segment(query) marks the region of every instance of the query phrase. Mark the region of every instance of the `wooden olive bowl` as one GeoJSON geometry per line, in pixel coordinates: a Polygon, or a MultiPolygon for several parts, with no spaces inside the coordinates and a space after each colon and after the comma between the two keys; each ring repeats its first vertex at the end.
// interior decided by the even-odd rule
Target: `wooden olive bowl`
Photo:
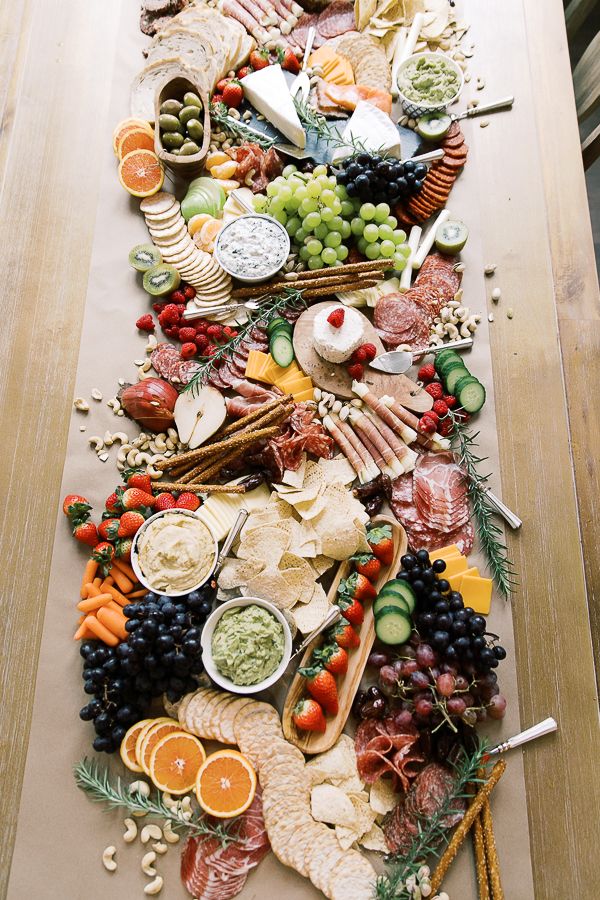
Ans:
{"type": "Polygon", "coordinates": [[[203,170],[203,164],[209,150],[211,135],[211,130],[209,98],[208,94],[193,81],[193,74],[190,70],[187,75],[183,71],[180,75],[169,77],[161,86],[155,95],[155,152],[164,165],[176,175],[185,178],[193,177],[201,174],[203,170]],[[199,96],[203,105],[203,125],[204,131],[202,145],[199,152],[193,155],[181,156],[175,154],[163,147],[159,125],[160,107],[165,100],[172,99],[182,101],[184,94],[189,91],[193,92],[199,96]]]}

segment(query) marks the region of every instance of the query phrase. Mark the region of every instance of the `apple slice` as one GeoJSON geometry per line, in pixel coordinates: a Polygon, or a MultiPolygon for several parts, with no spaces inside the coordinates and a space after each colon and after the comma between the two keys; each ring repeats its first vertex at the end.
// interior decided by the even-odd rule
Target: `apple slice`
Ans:
{"type": "Polygon", "coordinates": [[[218,390],[209,386],[203,386],[194,391],[190,390],[182,392],[175,403],[174,416],[180,440],[188,445],[190,449],[194,449],[202,445],[209,437],[215,433],[225,420],[226,414],[226,406],[224,398],[218,390]]]}

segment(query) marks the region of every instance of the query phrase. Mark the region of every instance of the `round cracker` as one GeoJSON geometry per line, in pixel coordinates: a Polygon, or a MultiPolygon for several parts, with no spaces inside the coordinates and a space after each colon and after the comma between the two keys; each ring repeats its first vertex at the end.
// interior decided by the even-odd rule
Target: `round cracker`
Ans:
{"type": "Polygon", "coordinates": [[[280,858],[283,863],[293,868],[305,877],[308,877],[308,857],[311,846],[320,838],[320,832],[315,821],[311,820],[301,824],[296,831],[295,839],[289,844],[280,858]]]}
{"type": "Polygon", "coordinates": [[[165,243],[173,240],[172,239],[177,236],[187,234],[187,228],[182,217],[178,216],[177,220],[170,226],[159,229],[151,225],[149,228],[150,234],[155,238],[165,242],[165,243]]]}
{"type": "Polygon", "coordinates": [[[204,721],[203,714],[206,707],[210,700],[212,700],[216,692],[211,689],[205,689],[202,694],[198,693],[189,703],[185,714],[185,719],[187,730],[202,737],[206,737],[204,729],[204,721]]]}
{"type": "Polygon", "coordinates": [[[163,211],[155,213],[156,212],[146,212],[144,215],[147,224],[157,225],[179,214],[180,214],[180,204],[175,199],[171,206],[163,211]]]}
{"type": "Polygon", "coordinates": [[[222,700],[211,711],[211,718],[210,727],[214,734],[214,739],[224,744],[233,742],[225,739],[223,732],[222,725],[226,709],[238,699],[234,694],[224,694],[222,700]]]}
{"type": "Polygon", "coordinates": [[[218,709],[220,706],[229,695],[223,691],[216,690],[203,708],[201,713],[202,725],[205,731],[205,736],[210,739],[217,740],[216,724],[218,720],[218,709]]]}
{"type": "Polygon", "coordinates": [[[149,197],[143,199],[140,204],[140,208],[143,213],[150,212],[154,214],[158,214],[167,210],[173,205],[173,202],[177,202],[175,196],[169,193],[161,191],[149,197]]]}
{"type": "Polygon", "coordinates": [[[303,876],[307,878],[308,872],[305,860],[307,850],[313,838],[313,832],[312,827],[315,823],[308,817],[301,818],[296,817],[284,822],[273,828],[268,836],[271,843],[271,847],[275,855],[284,865],[294,868],[303,876]]]}
{"type": "Polygon", "coordinates": [[[318,841],[312,845],[307,857],[308,876],[314,885],[327,896],[329,892],[329,887],[332,869],[345,858],[346,852],[341,848],[334,831],[326,827],[326,831],[321,834],[318,841]]]}
{"type": "Polygon", "coordinates": [[[177,707],[177,713],[176,717],[182,727],[185,727],[185,713],[190,702],[197,692],[198,691],[194,691],[184,695],[177,707]]]}
{"type": "Polygon", "coordinates": [[[220,724],[220,729],[224,743],[229,744],[235,744],[236,740],[233,726],[236,716],[244,707],[253,702],[251,698],[245,697],[234,697],[232,701],[222,713],[220,724]]]}
{"type": "Polygon", "coordinates": [[[237,740],[243,733],[247,722],[254,717],[259,716],[266,722],[276,719],[280,727],[279,717],[275,709],[268,704],[260,701],[254,701],[253,704],[245,707],[239,712],[234,721],[234,731],[237,740]]]}

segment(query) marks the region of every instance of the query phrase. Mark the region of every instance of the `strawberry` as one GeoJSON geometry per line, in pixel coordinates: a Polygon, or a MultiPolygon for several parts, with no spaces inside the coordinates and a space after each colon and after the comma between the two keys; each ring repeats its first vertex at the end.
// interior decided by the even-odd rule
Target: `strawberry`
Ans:
{"type": "Polygon", "coordinates": [[[433,364],[427,364],[420,367],[418,371],[418,380],[424,382],[431,382],[436,377],[436,373],[435,368],[433,364]]]}
{"type": "Polygon", "coordinates": [[[136,322],[136,326],[140,331],[149,332],[155,332],[155,324],[153,318],[151,314],[145,314],[139,318],[136,322]]]}
{"type": "Polygon", "coordinates": [[[375,345],[371,343],[363,343],[362,348],[366,355],[366,359],[370,362],[377,356],[377,349],[375,345]]]}
{"type": "Polygon", "coordinates": [[[138,511],[128,511],[122,514],[120,521],[120,525],[116,536],[120,538],[132,537],[138,530],[144,522],[145,520],[144,516],[138,511]]]}
{"type": "Polygon", "coordinates": [[[94,548],[98,543],[98,532],[95,524],[91,522],[76,522],[73,529],[73,534],[77,541],[88,545],[94,548]]]}
{"type": "Polygon", "coordinates": [[[238,70],[237,74],[237,78],[241,80],[253,71],[253,68],[250,66],[243,66],[238,70]]]}
{"type": "Polygon", "coordinates": [[[350,598],[346,595],[340,595],[336,601],[342,610],[343,617],[353,625],[361,625],[364,620],[364,609],[360,601],[355,598],[350,598]]]}
{"type": "Polygon", "coordinates": [[[155,497],[155,502],[154,511],[160,511],[173,508],[176,506],[176,501],[174,495],[168,492],[162,492],[155,497]]]}
{"type": "Polygon", "coordinates": [[[358,647],[360,644],[360,638],[349,622],[338,622],[333,628],[330,634],[339,646],[346,650],[358,647]]]}
{"type": "Polygon", "coordinates": [[[306,698],[299,701],[293,709],[292,717],[294,724],[298,729],[306,731],[314,731],[322,733],[326,732],[326,721],[321,706],[314,699],[306,698]]]}
{"type": "Polygon", "coordinates": [[[280,63],[282,69],[290,72],[293,74],[299,74],[301,67],[300,62],[289,45],[285,50],[278,49],[278,60],[280,63]]]}
{"type": "Polygon", "coordinates": [[[121,513],[121,506],[118,492],[116,491],[110,494],[107,498],[105,502],[105,508],[107,512],[112,513],[121,513]]]}
{"type": "Polygon", "coordinates": [[[443,388],[440,382],[432,382],[423,389],[432,396],[434,400],[442,399],[444,394],[443,388]]]}
{"type": "Polygon", "coordinates": [[[367,534],[367,541],[376,557],[385,565],[389,565],[393,562],[394,551],[391,528],[389,525],[383,525],[370,530],[367,534]]]}
{"type": "Polygon", "coordinates": [[[130,559],[133,542],[131,538],[124,538],[116,541],[115,550],[115,556],[118,558],[130,559]]]}
{"type": "Polygon", "coordinates": [[[381,562],[373,554],[359,553],[351,558],[354,563],[355,570],[369,579],[372,584],[376,582],[381,571],[381,562]]]}
{"type": "Polygon", "coordinates": [[[95,547],[92,554],[92,558],[99,564],[100,571],[102,575],[106,576],[110,569],[115,550],[114,546],[110,543],[106,542],[100,542],[95,547]]]}
{"type": "Polygon", "coordinates": [[[364,366],[360,363],[357,362],[347,366],[348,373],[353,380],[359,381],[362,379],[364,372],[364,366]]]}
{"type": "Polygon", "coordinates": [[[260,70],[270,65],[268,51],[264,50],[255,50],[251,52],[249,59],[249,64],[253,70],[260,70]]]}
{"type": "Polygon", "coordinates": [[[445,417],[448,412],[448,406],[444,400],[436,400],[433,405],[432,410],[440,417],[445,417]]]}
{"type": "Polygon", "coordinates": [[[340,595],[352,599],[362,600],[369,599],[374,599],[377,593],[370,580],[364,575],[356,571],[350,575],[347,579],[341,581],[338,590],[340,595]]]}
{"type": "Polygon", "coordinates": [[[138,488],[128,488],[124,492],[122,496],[122,504],[124,510],[133,510],[140,509],[144,507],[153,507],[156,499],[149,493],[138,488]]]}
{"type": "Polygon", "coordinates": [[[112,541],[117,537],[120,524],[120,518],[110,517],[103,520],[98,527],[98,531],[99,539],[105,541],[112,541]]]}
{"type": "Polygon", "coordinates": [[[175,504],[176,508],[194,511],[200,507],[201,501],[195,493],[185,491],[181,493],[177,499],[175,504]]]}
{"type": "Polygon", "coordinates": [[[339,328],[343,325],[344,320],[345,316],[345,310],[340,307],[336,307],[330,313],[327,318],[328,323],[332,325],[332,327],[339,328]]]}
{"type": "Polygon", "coordinates": [[[244,95],[241,84],[236,80],[230,80],[223,91],[223,100],[229,108],[236,108],[241,104],[244,95]]]}
{"type": "Polygon", "coordinates": [[[323,664],[326,669],[334,675],[342,675],[347,672],[348,664],[348,655],[344,649],[334,642],[328,642],[321,647],[313,651],[313,659],[318,663],[323,664]]]}
{"type": "Polygon", "coordinates": [[[231,78],[227,77],[226,77],[217,82],[216,87],[216,91],[220,93],[223,93],[226,86],[231,80],[231,78]]]}
{"type": "Polygon", "coordinates": [[[67,495],[63,501],[63,512],[74,525],[86,521],[89,517],[89,512],[91,506],[86,498],[80,495],[67,495]]]}
{"type": "Polygon", "coordinates": [[[314,666],[298,669],[298,672],[306,678],[307,688],[312,697],[322,706],[327,714],[336,715],[339,709],[338,696],[336,682],[334,676],[328,671],[320,666],[314,666]]]}
{"type": "Polygon", "coordinates": [[[227,114],[227,108],[223,101],[223,96],[220,94],[214,94],[211,100],[211,105],[214,110],[216,114],[227,114]]]}
{"type": "Polygon", "coordinates": [[[149,494],[152,494],[152,481],[149,475],[142,471],[134,469],[129,469],[124,471],[123,476],[128,488],[137,488],[149,494]]]}

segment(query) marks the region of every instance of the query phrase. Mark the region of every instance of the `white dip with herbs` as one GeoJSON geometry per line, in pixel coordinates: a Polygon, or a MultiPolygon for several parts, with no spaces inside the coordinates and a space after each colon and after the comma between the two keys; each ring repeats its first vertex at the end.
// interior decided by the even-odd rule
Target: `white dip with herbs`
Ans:
{"type": "Polygon", "coordinates": [[[216,246],[216,255],[222,266],[232,275],[240,280],[266,278],[276,273],[285,262],[289,252],[289,238],[284,228],[276,221],[267,217],[249,214],[238,218],[223,228],[219,234],[216,246]]]}

